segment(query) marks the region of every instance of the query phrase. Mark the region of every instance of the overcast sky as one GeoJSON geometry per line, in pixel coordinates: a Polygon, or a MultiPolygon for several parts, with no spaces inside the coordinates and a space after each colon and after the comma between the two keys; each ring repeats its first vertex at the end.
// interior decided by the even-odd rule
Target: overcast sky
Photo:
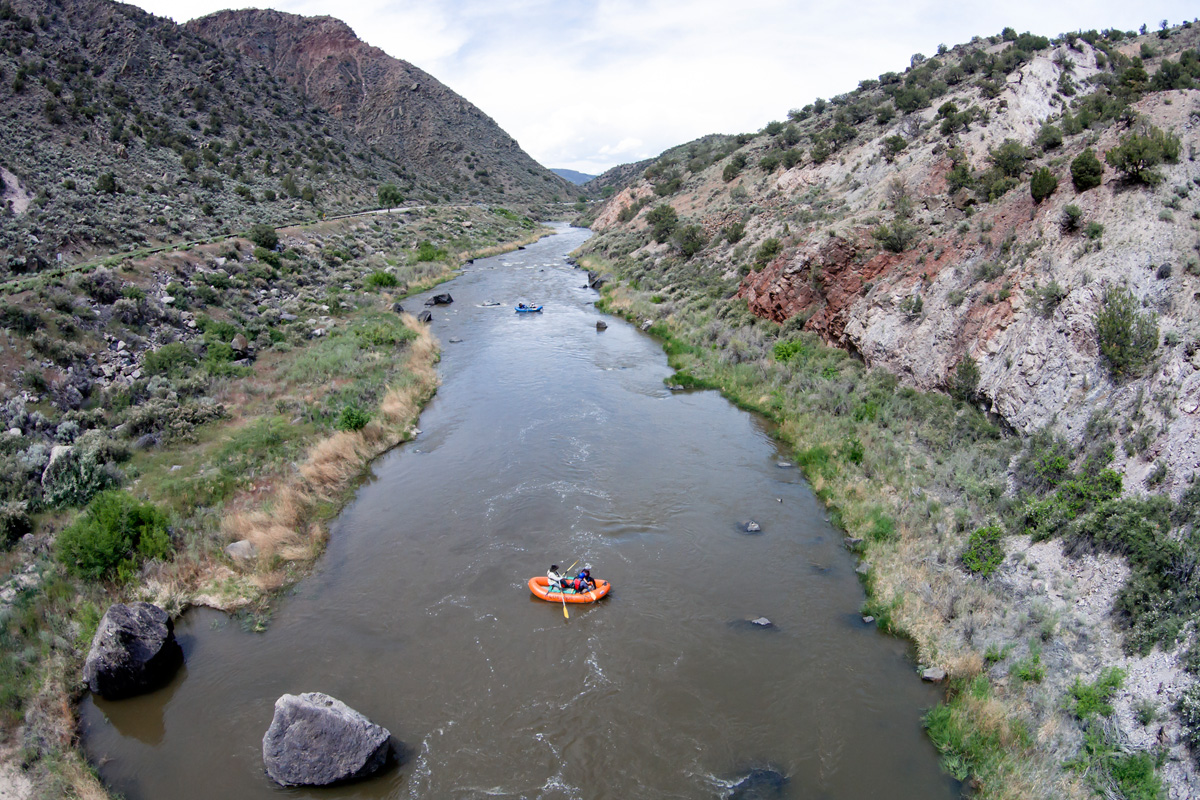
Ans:
{"type": "Polygon", "coordinates": [[[1157,27],[1164,18],[1174,25],[1197,16],[1197,3],[1172,0],[1123,1],[939,0],[613,0],[281,0],[244,3],[232,0],[133,0],[139,7],[180,22],[225,8],[269,7],[298,14],[335,16],[347,22],[363,40],[425,70],[489,114],[542,165],[597,174],[614,165],[646,158],[705,134],[753,131],[818,97],[829,97],[854,89],[860,80],[907,67],[912,53],[934,54],[939,42],[950,46],[999,32],[1006,26],[1047,36],[1080,29],[1157,27]]]}

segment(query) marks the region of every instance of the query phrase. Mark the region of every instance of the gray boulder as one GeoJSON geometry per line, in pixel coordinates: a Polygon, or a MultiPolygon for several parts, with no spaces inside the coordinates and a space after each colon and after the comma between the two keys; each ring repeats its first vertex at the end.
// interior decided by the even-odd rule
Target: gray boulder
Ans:
{"type": "Polygon", "coordinates": [[[423,310],[418,314],[416,318],[418,322],[423,323],[432,323],[432,316],[431,312],[427,310],[423,310]]]}
{"type": "Polygon", "coordinates": [[[232,560],[240,562],[249,562],[257,558],[257,548],[253,543],[247,540],[238,540],[226,546],[224,551],[232,560]]]}
{"type": "Polygon", "coordinates": [[[266,770],[271,779],[283,786],[326,785],[367,777],[381,770],[390,761],[392,750],[390,732],[331,696],[316,691],[297,695],[285,694],[276,701],[273,720],[263,739],[263,757],[266,770]]]}
{"type": "Polygon", "coordinates": [[[90,690],[110,701],[144,693],[160,687],[169,681],[183,660],[182,650],[174,637],[172,619],[163,609],[147,602],[137,602],[129,604],[115,604],[110,607],[100,622],[84,666],[84,678],[90,690]]]}
{"type": "Polygon", "coordinates": [[[596,323],[596,330],[601,331],[606,330],[608,326],[603,320],[598,320],[596,323]]]}
{"type": "Polygon", "coordinates": [[[446,305],[453,303],[452,296],[448,293],[439,293],[426,300],[424,304],[425,306],[446,305]]]}
{"type": "Polygon", "coordinates": [[[603,275],[594,271],[588,271],[588,287],[594,289],[598,290],[604,285],[612,280],[612,276],[607,274],[603,275]]]}

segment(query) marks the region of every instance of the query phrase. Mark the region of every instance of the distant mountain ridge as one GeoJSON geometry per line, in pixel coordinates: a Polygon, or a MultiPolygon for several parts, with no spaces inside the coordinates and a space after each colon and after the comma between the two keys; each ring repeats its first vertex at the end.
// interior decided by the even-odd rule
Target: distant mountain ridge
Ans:
{"type": "Polygon", "coordinates": [[[307,17],[270,10],[221,11],[186,23],[185,28],[265,67],[273,76],[302,92],[305,97],[351,127],[366,143],[396,157],[408,173],[418,179],[444,184],[451,195],[542,202],[570,189],[566,182],[532,159],[494,120],[429,74],[362,41],[346,23],[331,17],[307,17]]]}
{"type": "Polygon", "coordinates": [[[576,185],[581,185],[585,184],[598,176],[569,169],[561,168],[552,168],[551,171],[570,182],[576,185]]]}

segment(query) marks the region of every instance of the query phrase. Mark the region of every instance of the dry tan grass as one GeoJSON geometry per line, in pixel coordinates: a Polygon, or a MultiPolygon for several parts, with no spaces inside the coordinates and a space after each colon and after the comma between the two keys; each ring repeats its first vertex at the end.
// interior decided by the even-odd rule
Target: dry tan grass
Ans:
{"type": "MultiPolygon", "coordinates": [[[[403,315],[404,323],[418,334],[407,348],[404,367],[411,379],[387,391],[372,421],[360,431],[339,431],[314,443],[296,472],[280,478],[272,489],[234,498],[228,505],[233,509],[221,522],[222,535],[231,541],[246,540],[254,545],[257,557],[253,567],[253,583],[263,592],[275,591],[288,581],[287,565],[307,566],[320,554],[328,533],[320,513],[340,504],[371,460],[408,438],[422,407],[439,385],[435,367],[440,350],[429,329],[410,315],[403,315]]],[[[218,572],[213,568],[206,579],[191,585],[204,587],[196,591],[211,597],[218,572]]]]}
{"type": "Polygon", "coordinates": [[[468,251],[459,254],[459,259],[463,261],[471,259],[484,258],[513,251],[519,247],[537,242],[542,238],[553,233],[552,229],[544,228],[538,228],[535,232],[521,239],[514,241],[468,251]]]}

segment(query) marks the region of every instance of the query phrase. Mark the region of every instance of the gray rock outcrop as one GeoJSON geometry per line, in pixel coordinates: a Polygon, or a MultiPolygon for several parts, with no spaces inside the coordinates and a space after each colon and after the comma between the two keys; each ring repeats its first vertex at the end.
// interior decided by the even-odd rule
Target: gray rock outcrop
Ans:
{"type": "Polygon", "coordinates": [[[271,779],[283,786],[326,785],[367,777],[379,771],[388,763],[392,752],[390,732],[335,698],[318,691],[297,695],[285,694],[276,701],[273,720],[263,739],[264,766],[271,779]]]}
{"type": "Polygon", "coordinates": [[[183,660],[182,650],[174,637],[172,620],[164,610],[150,603],[137,602],[129,604],[115,604],[110,607],[100,622],[84,666],[84,678],[90,690],[109,700],[125,698],[156,689],[168,682],[183,660]]]}

